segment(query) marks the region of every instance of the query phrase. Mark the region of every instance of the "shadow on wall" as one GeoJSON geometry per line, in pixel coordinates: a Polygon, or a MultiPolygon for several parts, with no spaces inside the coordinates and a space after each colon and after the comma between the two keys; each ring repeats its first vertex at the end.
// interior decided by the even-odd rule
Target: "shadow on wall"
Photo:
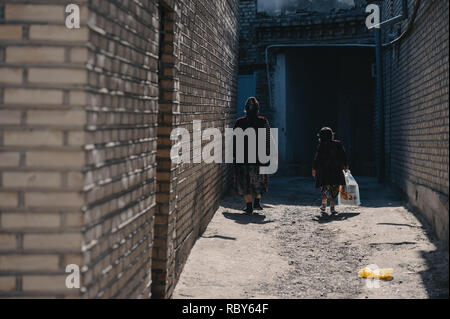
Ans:
{"type": "Polygon", "coordinates": [[[433,251],[423,252],[421,257],[427,261],[428,269],[419,272],[422,278],[422,280],[427,291],[429,298],[436,299],[448,299],[449,297],[448,258],[447,254],[447,260],[444,256],[446,252],[443,252],[444,248],[440,247],[440,243],[435,242],[435,244],[439,245],[437,249],[433,251]]]}
{"type": "Polygon", "coordinates": [[[422,281],[427,292],[429,298],[434,299],[449,299],[449,258],[448,249],[443,242],[437,238],[434,230],[426,220],[423,215],[412,209],[409,203],[405,207],[408,211],[418,219],[423,228],[428,239],[437,249],[430,251],[421,251],[421,257],[425,260],[428,267],[418,272],[422,278],[422,281]]]}

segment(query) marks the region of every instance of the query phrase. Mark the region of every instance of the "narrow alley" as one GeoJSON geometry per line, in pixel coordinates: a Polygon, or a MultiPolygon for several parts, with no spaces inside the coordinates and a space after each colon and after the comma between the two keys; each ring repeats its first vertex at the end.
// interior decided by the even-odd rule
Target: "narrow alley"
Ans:
{"type": "Polygon", "coordinates": [[[449,1],[435,0],[79,0],[0,0],[0,299],[183,299],[173,303],[189,303],[185,298],[317,298],[321,299],[448,298],[449,190],[449,1]],[[346,182],[341,173],[349,166],[359,185],[361,196],[348,195],[362,201],[361,206],[337,206],[338,215],[320,214],[321,195],[312,176],[331,200],[346,182]],[[358,271],[369,265],[395,269],[389,281],[368,281],[358,277],[358,271]],[[263,215],[245,215],[242,210],[260,209],[258,198],[262,194],[263,215]],[[268,166],[257,173],[254,164],[268,166]],[[231,188],[239,188],[240,196],[232,193],[231,188]]]}
{"type": "Polygon", "coordinates": [[[397,298],[448,298],[448,251],[433,237],[418,215],[408,209],[392,190],[379,184],[372,178],[357,178],[361,191],[362,203],[360,207],[338,206],[339,215],[332,217],[329,213],[322,215],[318,207],[320,203],[319,193],[313,186],[312,179],[304,177],[276,177],[271,180],[267,196],[263,198],[265,216],[245,216],[240,210],[243,203],[236,195],[229,195],[222,203],[205,232],[197,241],[192,250],[174,292],[174,298],[397,298]],[[394,268],[393,280],[379,282],[379,288],[368,288],[364,279],[358,278],[358,270],[370,264],[375,264],[382,268],[394,268]]]}

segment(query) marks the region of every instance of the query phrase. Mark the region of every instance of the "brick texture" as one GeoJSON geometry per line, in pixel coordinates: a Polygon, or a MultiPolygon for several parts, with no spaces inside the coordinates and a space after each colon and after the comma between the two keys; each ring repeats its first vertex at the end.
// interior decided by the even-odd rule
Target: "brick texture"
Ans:
{"type": "Polygon", "coordinates": [[[64,6],[74,1],[7,1],[0,2],[0,94],[0,296],[31,297],[36,296],[86,298],[169,298],[194,241],[205,228],[229,184],[230,169],[224,164],[173,164],[168,154],[171,146],[170,131],[178,126],[192,131],[192,119],[203,120],[203,127],[217,127],[222,130],[231,124],[236,97],[238,0],[187,0],[135,1],[91,0],[76,1],[81,7],[81,28],[68,30],[64,25],[64,6]],[[65,285],[67,264],[78,264],[81,270],[81,289],[68,289],[65,285]]]}
{"type": "MultiPolygon", "coordinates": [[[[81,290],[65,288],[65,280],[56,280],[65,277],[65,266],[76,256],[82,262],[82,229],[85,223],[73,223],[71,217],[85,205],[83,188],[85,183],[69,183],[71,174],[85,174],[85,152],[82,144],[72,145],[69,138],[74,132],[83,131],[86,125],[86,106],[70,102],[69,96],[73,92],[85,91],[87,82],[87,61],[72,63],[68,57],[70,50],[84,48],[87,43],[87,25],[74,36],[64,27],[64,1],[32,4],[28,1],[3,1],[0,5],[3,14],[0,18],[0,206],[0,296],[27,297],[41,296],[46,297],[81,297],[81,290]],[[65,36],[58,37],[57,29],[65,36]]],[[[87,4],[82,0],[83,13],[87,13],[87,4]]]]}
{"type": "Polygon", "coordinates": [[[202,128],[215,127],[224,132],[224,127],[231,127],[235,108],[238,44],[237,26],[238,18],[238,7],[235,1],[212,2],[188,0],[179,2],[179,9],[165,12],[163,16],[164,44],[162,55],[164,61],[161,84],[159,112],[158,143],[157,198],[158,208],[155,223],[155,234],[153,284],[153,295],[160,298],[170,296],[191,248],[197,237],[204,229],[218,206],[221,195],[228,189],[230,172],[225,164],[185,164],[177,165],[170,162],[169,153],[171,142],[169,136],[172,128],[185,128],[193,135],[193,119],[202,121],[202,128]],[[223,19],[217,20],[217,15],[223,19]]]}
{"type": "Polygon", "coordinates": [[[91,1],[90,14],[96,26],[90,29],[90,39],[93,49],[88,52],[89,69],[88,82],[92,92],[88,95],[86,143],[91,146],[87,152],[86,199],[84,243],[84,258],[87,269],[84,275],[87,298],[148,298],[150,294],[153,229],[155,209],[156,138],[158,93],[157,83],[158,27],[157,15],[158,6],[156,1],[91,1]]]}
{"type": "MultiPolygon", "coordinates": [[[[419,186],[439,196],[448,211],[440,212],[424,213],[428,221],[438,231],[438,235],[443,241],[448,243],[449,145],[449,84],[448,80],[449,70],[448,50],[449,32],[449,1],[422,1],[415,20],[409,33],[401,40],[383,50],[384,113],[381,114],[380,104],[377,109],[378,118],[383,115],[384,120],[385,178],[406,193],[414,206],[420,206],[419,202],[431,201],[428,195],[420,193],[419,186]]],[[[401,1],[385,1],[383,8],[384,20],[401,12],[401,1]]],[[[393,40],[387,36],[390,33],[398,35],[405,31],[409,20],[405,20],[398,26],[384,32],[384,41],[393,40]]],[[[416,1],[408,1],[408,15],[412,16],[416,1]]],[[[435,206],[431,202],[427,206],[435,206]]]]}

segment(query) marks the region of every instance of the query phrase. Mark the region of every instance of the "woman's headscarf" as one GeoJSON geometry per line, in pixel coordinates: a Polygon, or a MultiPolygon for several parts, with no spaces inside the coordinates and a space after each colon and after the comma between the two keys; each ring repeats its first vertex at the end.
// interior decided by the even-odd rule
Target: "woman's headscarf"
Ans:
{"type": "Polygon", "coordinates": [[[247,116],[250,120],[254,120],[257,118],[259,111],[259,104],[258,100],[254,97],[249,97],[246,102],[245,107],[245,109],[247,116]]]}
{"type": "Polygon", "coordinates": [[[332,140],[333,139],[333,135],[334,133],[331,128],[327,127],[323,127],[319,132],[317,135],[319,138],[321,143],[328,142],[332,140]]]}

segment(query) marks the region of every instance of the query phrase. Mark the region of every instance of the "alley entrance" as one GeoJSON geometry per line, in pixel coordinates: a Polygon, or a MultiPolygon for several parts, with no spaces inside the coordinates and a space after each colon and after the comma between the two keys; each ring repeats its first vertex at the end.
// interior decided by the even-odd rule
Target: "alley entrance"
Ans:
{"type": "Polygon", "coordinates": [[[311,163],[317,143],[316,133],[324,126],[330,126],[336,133],[336,138],[341,140],[345,145],[349,158],[350,167],[355,175],[366,176],[375,176],[375,169],[373,143],[373,125],[375,82],[373,71],[373,67],[375,60],[373,48],[357,47],[287,47],[278,52],[273,84],[274,100],[274,122],[280,129],[280,159],[284,164],[280,168],[297,175],[310,175],[311,163]]]}
{"type": "Polygon", "coordinates": [[[242,200],[233,194],[225,198],[205,232],[197,241],[188,259],[174,292],[173,298],[395,298],[448,298],[448,251],[429,234],[429,230],[414,213],[407,208],[392,191],[377,183],[374,178],[357,178],[361,188],[362,206],[358,207],[337,206],[339,213],[336,217],[322,216],[318,208],[320,198],[311,178],[297,177],[278,177],[271,180],[269,192],[264,198],[264,216],[244,216],[241,211],[242,200]],[[370,264],[376,264],[381,268],[394,267],[393,280],[381,281],[379,288],[369,288],[364,279],[358,278],[358,270],[370,264]]]}

